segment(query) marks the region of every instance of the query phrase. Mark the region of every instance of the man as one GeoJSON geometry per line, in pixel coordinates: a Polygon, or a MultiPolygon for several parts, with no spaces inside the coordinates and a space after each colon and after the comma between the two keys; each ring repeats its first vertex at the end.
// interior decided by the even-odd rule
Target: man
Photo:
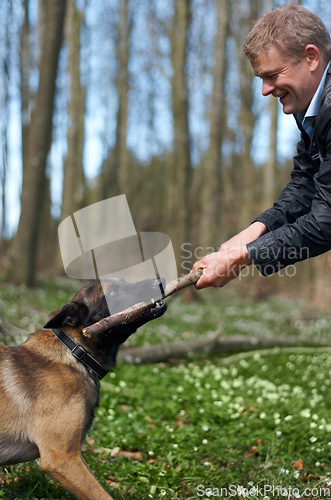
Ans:
{"type": "Polygon", "coordinates": [[[298,154],[293,158],[294,166],[289,183],[274,206],[263,213],[247,228],[220,246],[220,250],[206,256],[194,264],[194,268],[202,267],[204,271],[196,286],[197,290],[209,286],[222,287],[239,274],[242,268],[254,263],[263,275],[267,276],[290,264],[321,254],[331,249],[331,44],[329,32],[320,19],[305,8],[291,3],[266,14],[256,22],[248,34],[244,46],[244,52],[251,64],[255,75],[262,79],[262,95],[271,95],[279,99],[285,114],[293,114],[301,133],[301,139],[297,146],[298,154]]]}

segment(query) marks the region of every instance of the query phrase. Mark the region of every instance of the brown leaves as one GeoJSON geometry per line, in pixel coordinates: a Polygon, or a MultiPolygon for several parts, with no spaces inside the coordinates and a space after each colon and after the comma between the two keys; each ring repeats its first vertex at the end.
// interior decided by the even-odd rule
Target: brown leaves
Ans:
{"type": "Polygon", "coordinates": [[[292,466],[293,467],[300,471],[301,470],[303,469],[303,463],[301,458],[300,458],[294,462],[292,466]]]}
{"type": "Polygon", "coordinates": [[[111,450],[110,456],[113,458],[116,457],[124,457],[133,460],[143,461],[143,457],[141,451],[128,451],[122,450],[118,447],[116,447],[111,450]]]}

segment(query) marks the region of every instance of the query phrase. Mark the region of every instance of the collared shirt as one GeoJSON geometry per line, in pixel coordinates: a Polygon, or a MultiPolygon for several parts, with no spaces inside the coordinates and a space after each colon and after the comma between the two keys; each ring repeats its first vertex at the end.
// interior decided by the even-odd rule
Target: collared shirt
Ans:
{"type": "Polygon", "coordinates": [[[305,130],[312,140],[313,130],[313,126],[314,120],[317,115],[319,108],[321,98],[325,83],[327,72],[331,63],[330,60],[326,67],[317,89],[313,97],[307,110],[304,114],[302,113],[295,115],[302,125],[303,129],[305,130]]]}

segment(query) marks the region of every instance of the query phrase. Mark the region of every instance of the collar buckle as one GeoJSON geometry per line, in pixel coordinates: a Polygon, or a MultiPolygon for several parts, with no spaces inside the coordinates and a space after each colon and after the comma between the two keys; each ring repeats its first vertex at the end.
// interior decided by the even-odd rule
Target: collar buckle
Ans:
{"type": "Polygon", "coordinates": [[[81,345],[77,344],[71,350],[72,355],[77,359],[80,361],[81,361],[86,357],[87,353],[87,352],[81,345]]]}
{"type": "Polygon", "coordinates": [[[93,371],[97,375],[99,379],[102,379],[108,372],[93,356],[86,351],[84,347],[77,343],[68,335],[61,329],[55,329],[55,328],[51,330],[54,334],[70,351],[72,355],[86,367],[93,371]]]}

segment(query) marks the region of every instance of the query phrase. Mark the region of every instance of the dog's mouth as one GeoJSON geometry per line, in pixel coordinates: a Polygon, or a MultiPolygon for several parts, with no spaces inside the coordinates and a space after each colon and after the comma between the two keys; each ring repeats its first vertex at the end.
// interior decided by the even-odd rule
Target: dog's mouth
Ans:
{"type": "Polygon", "coordinates": [[[139,324],[144,324],[154,319],[156,319],[162,316],[165,312],[167,308],[167,304],[160,299],[160,300],[155,301],[148,310],[142,313],[139,317],[125,321],[121,324],[124,326],[127,326],[139,324]]]}

